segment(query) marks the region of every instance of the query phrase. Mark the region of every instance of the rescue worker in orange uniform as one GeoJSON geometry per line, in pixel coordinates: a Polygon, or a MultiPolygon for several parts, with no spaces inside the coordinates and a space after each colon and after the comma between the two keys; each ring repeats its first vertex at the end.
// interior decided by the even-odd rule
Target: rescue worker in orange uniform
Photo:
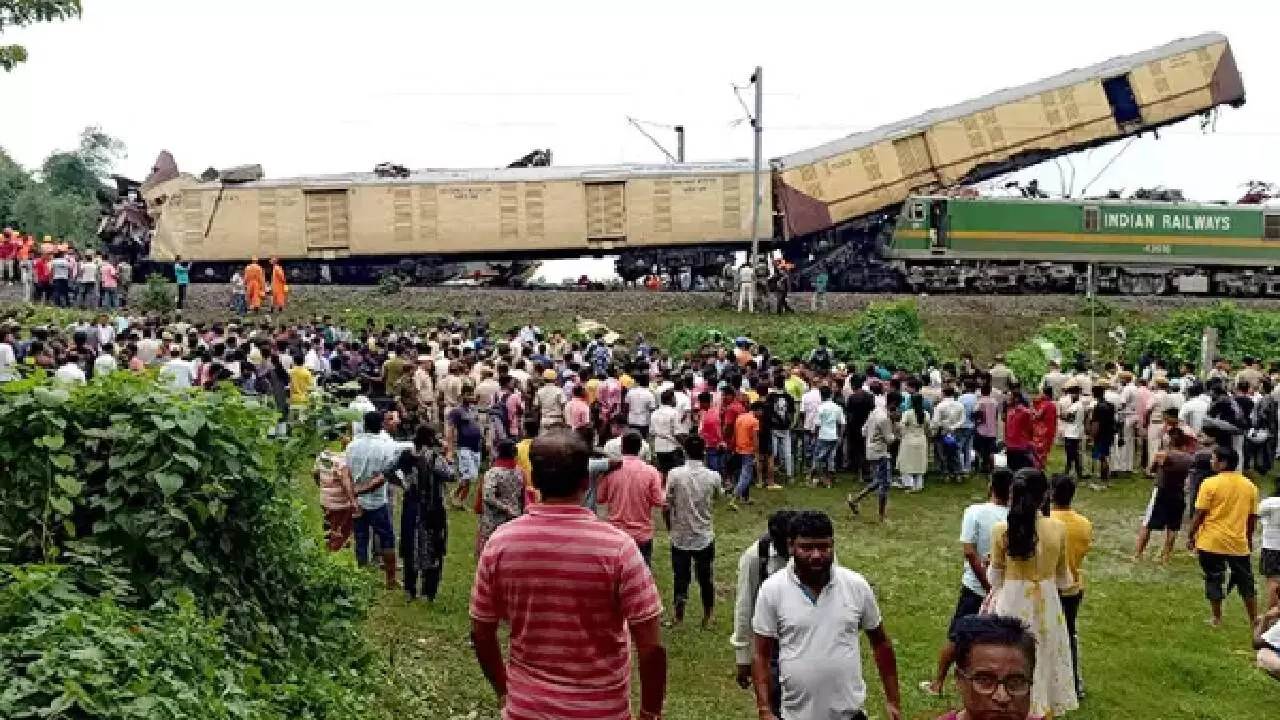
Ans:
{"type": "Polygon", "coordinates": [[[258,263],[258,258],[254,256],[244,270],[244,279],[247,305],[250,312],[256,312],[260,309],[265,291],[265,277],[263,269],[258,263]]]}
{"type": "Polygon", "coordinates": [[[271,258],[272,269],[271,282],[271,287],[273,310],[281,312],[284,310],[288,292],[285,273],[280,263],[278,258],[271,258]]]}

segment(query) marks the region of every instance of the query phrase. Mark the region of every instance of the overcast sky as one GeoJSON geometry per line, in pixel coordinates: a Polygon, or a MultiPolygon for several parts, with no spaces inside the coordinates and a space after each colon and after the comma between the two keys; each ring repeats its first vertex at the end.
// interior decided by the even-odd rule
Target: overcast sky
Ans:
{"type": "MultiPolygon", "coordinates": [[[[1280,84],[1269,76],[1280,63],[1272,16],[1245,1],[1125,3],[1086,0],[1057,4],[985,0],[979,3],[918,0],[910,5],[840,1],[756,2],[750,0],[478,2],[458,3],[418,0],[86,0],[83,20],[4,33],[3,41],[25,43],[32,59],[11,74],[0,74],[0,145],[20,162],[33,167],[52,150],[73,146],[81,127],[96,124],[126,142],[130,153],[117,170],[140,180],[160,150],[169,149],[185,171],[260,162],[270,176],[367,170],[382,160],[417,167],[499,167],[535,148],[552,148],[556,165],[663,161],[662,154],[624,120],[628,115],[663,125],[686,125],[689,160],[748,158],[753,142],[731,84],[745,85],[756,64],[765,67],[765,152],[772,157],[952,103],[1214,29],[1230,36],[1249,97],[1244,109],[1223,109],[1212,134],[1202,134],[1195,120],[1134,143],[1088,190],[1164,184],[1198,199],[1235,199],[1246,179],[1280,179],[1280,84]]],[[[1077,195],[1117,153],[1114,145],[1075,157],[1077,195]]],[[[1052,163],[1025,174],[1058,189],[1059,170],[1052,163]]],[[[556,276],[600,265],[558,262],[547,274],[556,276]]],[[[674,152],[672,131],[654,126],[651,131],[674,152]]]]}

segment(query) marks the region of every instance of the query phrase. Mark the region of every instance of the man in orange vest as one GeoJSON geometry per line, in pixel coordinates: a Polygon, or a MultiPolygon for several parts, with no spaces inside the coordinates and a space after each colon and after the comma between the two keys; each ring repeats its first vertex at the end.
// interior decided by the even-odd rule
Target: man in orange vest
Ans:
{"type": "Polygon", "coordinates": [[[273,257],[271,261],[272,268],[271,285],[273,311],[283,312],[288,294],[288,287],[286,281],[285,273],[278,259],[273,257]]]}
{"type": "Polygon", "coordinates": [[[265,277],[263,269],[258,263],[258,257],[252,257],[250,264],[246,266],[244,273],[245,292],[249,311],[256,312],[260,309],[265,289],[265,277]]]}

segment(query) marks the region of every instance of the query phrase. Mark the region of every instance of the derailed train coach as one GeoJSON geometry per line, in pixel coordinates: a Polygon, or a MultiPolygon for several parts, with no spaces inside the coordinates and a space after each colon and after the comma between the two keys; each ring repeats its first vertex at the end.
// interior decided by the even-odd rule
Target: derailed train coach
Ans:
{"type": "MultiPolygon", "coordinates": [[[[810,272],[827,269],[835,285],[852,288],[872,280],[866,274],[869,256],[876,253],[909,195],[935,193],[991,179],[1060,156],[1154,130],[1196,116],[1206,116],[1222,106],[1240,107],[1245,101],[1244,85],[1226,35],[1207,33],[1002,91],[775,159],[774,163],[776,202],[785,236],[803,241],[802,252],[811,257],[810,272]],[[870,248],[857,263],[848,262],[848,250],[861,243],[870,248]]],[[[896,273],[883,273],[884,282],[898,282],[896,273]]]]}
{"type": "MultiPolygon", "coordinates": [[[[581,167],[532,167],[473,170],[423,170],[392,177],[364,173],[250,181],[241,183],[205,182],[182,174],[143,188],[155,225],[150,255],[153,262],[168,262],[178,255],[197,263],[196,279],[223,280],[251,257],[280,257],[294,282],[367,283],[389,269],[422,278],[438,265],[469,261],[528,259],[638,253],[654,248],[700,256],[700,262],[724,261],[732,251],[750,242],[752,223],[752,166],[746,162],[581,167]]],[[[767,200],[760,209],[759,227],[768,228],[773,214],[767,200]]]]}

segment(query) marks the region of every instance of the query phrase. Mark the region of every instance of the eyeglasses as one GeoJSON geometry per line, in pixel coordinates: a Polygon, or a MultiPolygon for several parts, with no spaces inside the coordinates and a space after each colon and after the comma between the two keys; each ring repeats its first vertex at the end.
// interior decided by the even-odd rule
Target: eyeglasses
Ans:
{"type": "Polygon", "coordinates": [[[1023,675],[1013,675],[1002,678],[989,673],[975,673],[971,674],[962,670],[957,670],[957,674],[968,681],[976,692],[983,695],[991,695],[995,693],[998,687],[1002,686],[1011,697],[1023,697],[1029,694],[1032,683],[1031,679],[1023,675]]]}

